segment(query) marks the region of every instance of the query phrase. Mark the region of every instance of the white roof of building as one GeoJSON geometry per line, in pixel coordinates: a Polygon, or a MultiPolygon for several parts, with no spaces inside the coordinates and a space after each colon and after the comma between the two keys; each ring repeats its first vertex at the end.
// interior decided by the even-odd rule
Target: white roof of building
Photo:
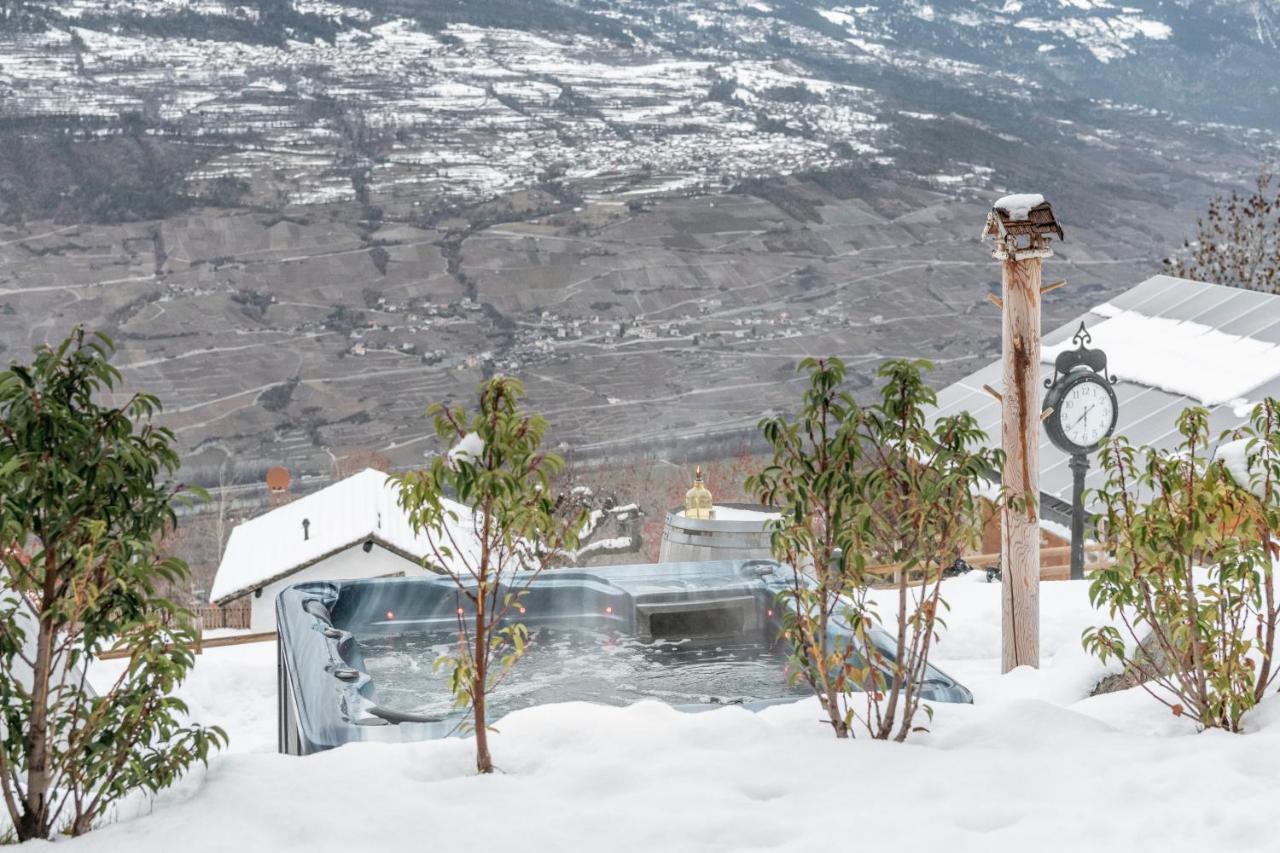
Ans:
{"type": "MultiPolygon", "coordinates": [[[[1088,346],[1107,352],[1107,373],[1118,378],[1115,389],[1120,404],[1116,435],[1124,435],[1135,445],[1169,449],[1180,441],[1175,420],[1187,406],[1199,405],[1209,409],[1211,437],[1243,424],[1251,406],[1266,397],[1280,397],[1280,296],[1157,275],[1044,336],[1042,377],[1053,377],[1053,356],[1065,348],[1074,348],[1072,338],[1083,320],[1093,340],[1088,346]]],[[[993,443],[1000,442],[1002,407],[983,390],[984,383],[1000,388],[1002,365],[998,360],[940,392],[935,418],[970,410],[993,443]]],[[[1052,445],[1042,428],[1039,450],[1041,491],[1047,516],[1069,519],[1072,480],[1068,455],[1052,445]]],[[[1103,476],[1095,459],[1086,478],[1086,488],[1099,489],[1103,476]]]]}
{"type": "MultiPolygon", "coordinates": [[[[369,539],[415,562],[432,553],[427,538],[412,531],[407,513],[399,504],[399,486],[382,471],[368,469],[237,525],[230,534],[209,598],[220,604],[303,569],[325,558],[369,539]],[[309,521],[305,538],[303,520],[309,521]]],[[[460,548],[475,541],[468,521],[471,511],[459,504],[447,502],[462,522],[454,536],[460,548]]]]}

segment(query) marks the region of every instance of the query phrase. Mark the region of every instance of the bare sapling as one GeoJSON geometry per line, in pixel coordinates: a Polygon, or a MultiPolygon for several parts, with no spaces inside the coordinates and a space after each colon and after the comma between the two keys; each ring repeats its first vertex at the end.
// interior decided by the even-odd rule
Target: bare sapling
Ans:
{"type": "Polygon", "coordinates": [[[1267,293],[1280,293],[1280,188],[1271,172],[1264,169],[1258,174],[1253,191],[1243,194],[1234,190],[1229,196],[1216,196],[1210,201],[1204,216],[1198,219],[1195,235],[1163,264],[1171,275],[1267,293]]]}

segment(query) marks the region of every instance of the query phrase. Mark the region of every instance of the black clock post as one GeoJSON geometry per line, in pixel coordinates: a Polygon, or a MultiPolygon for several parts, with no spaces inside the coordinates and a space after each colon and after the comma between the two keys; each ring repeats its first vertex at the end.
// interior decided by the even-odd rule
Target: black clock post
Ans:
{"type": "Polygon", "coordinates": [[[1084,490],[1085,478],[1090,465],[1089,455],[1077,452],[1070,457],[1069,466],[1073,476],[1071,529],[1070,576],[1072,580],[1083,580],[1085,519],[1084,504],[1084,490]]]}
{"type": "Polygon", "coordinates": [[[1090,463],[1089,456],[1103,440],[1114,432],[1118,418],[1118,402],[1113,388],[1116,378],[1107,374],[1107,356],[1102,350],[1088,348],[1092,340],[1083,322],[1073,339],[1077,349],[1064,351],[1056,357],[1054,378],[1045,380],[1047,390],[1043,405],[1046,432],[1054,445],[1071,456],[1069,465],[1073,475],[1070,578],[1083,580],[1085,523],[1084,482],[1090,463]]]}

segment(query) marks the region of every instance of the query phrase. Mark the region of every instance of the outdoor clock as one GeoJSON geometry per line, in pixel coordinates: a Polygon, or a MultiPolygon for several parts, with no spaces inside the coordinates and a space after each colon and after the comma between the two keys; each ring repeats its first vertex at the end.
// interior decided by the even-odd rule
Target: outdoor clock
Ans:
{"type": "Polygon", "coordinates": [[[1069,455],[1069,467],[1072,473],[1071,557],[1070,577],[1075,580],[1083,579],[1086,512],[1084,504],[1085,480],[1089,465],[1089,455],[1117,428],[1118,402],[1113,386],[1116,379],[1107,374],[1107,356],[1102,350],[1089,348],[1092,339],[1083,322],[1072,339],[1077,349],[1063,351],[1056,356],[1054,378],[1045,380],[1047,390],[1043,405],[1046,433],[1053,444],[1069,455]]]}
{"type": "Polygon", "coordinates": [[[1048,389],[1043,406],[1048,411],[1045,426],[1048,437],[1055,446],[1072,456],[1086,455],[1095,451],[1103,440],[1113,434],[1118,420],[1118,401],[1112,384],[1115,380],[1106,375],[1106,353],[1085,346],[1092,340],[1083,323],[1073,339],[1078,349],[1065,351],[1057,356],[1054,377],[1045,383],[1048,389]]]}

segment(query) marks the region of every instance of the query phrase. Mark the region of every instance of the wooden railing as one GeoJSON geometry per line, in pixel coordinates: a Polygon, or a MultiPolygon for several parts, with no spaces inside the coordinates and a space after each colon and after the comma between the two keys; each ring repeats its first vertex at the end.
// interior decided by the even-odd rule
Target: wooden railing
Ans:
{"type": "MultiPolygon", "coordinates": [[[[258,633],[240,634],[214,638],[202,638],[194,648],[195,654],[201,654],[207,649],[273,641],[277,639],[277,632],[262,632],[258,633]]],[[[121,648],[104,652],[97,657],[98,660],[105,660],[122,659],[130,657],[134,652],[134,648],[121,648]]]]}
{"type": "MultiPolygon", "coordinates": [[[[1060,576],[1065,579],[1069,571],[1070,545],[1045,547],[1040,548],[1041,572],[1043,578],[1060,576]],[[1052,562],[1046,566],[1046,560],[1052,562]]],[[[1086,544],[1084,549],[1085,563],[1084,568],[1086,572],[1111,564],[1111,559],[1104,546],[1096,544],[1086,544]]],[[[976,570],[999,566],[1001,559],[1001,553],[963,554],[962,559],[976,570]]],[[[865,571],[873,575],[896,576],[902,568],[902,564],[877,564],[866,567],[865,571]]]]}

